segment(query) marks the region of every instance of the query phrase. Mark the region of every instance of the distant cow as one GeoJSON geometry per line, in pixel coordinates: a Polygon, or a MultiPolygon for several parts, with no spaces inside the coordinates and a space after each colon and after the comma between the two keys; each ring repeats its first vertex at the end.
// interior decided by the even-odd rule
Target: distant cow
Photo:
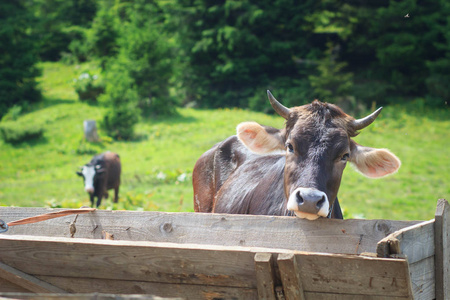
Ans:
{"type": "Polygon", "coordinates": [[[107,190],[114,189],[115,194],[114,197],[114,202],[118,203],[118,195],[120,182],[121,166],[120,158],[118,154],[109,151],[102,154],[94,156],[90,162],[82,167],[80,171],[76,171],[78,175],[83,177],[84,179],[85,190],[89,193],[90,197],[91,205],[94,206],[94,197],[97,197],[96,207],[100,206],[103,197],[108,198],[108,194],[107,190]]]}
{"type": "Polygon", "coordinates": [[[253,122],[245,122],[237,125],[237,135],[230,137],[214,146],[200,157],[193,170],[194,206],[195,212],[233,213],[239,214],[292,215],[313,220],[319,217],[327,217],[339,218],[340,210],[334,205],[344,168],[348,162],[352,163],[361,174],[373,178],[382,177],[397,171],[401,164],[399,159],[388,150],[365,147],[356,143],[351,139],[357,135],[358,131],[370,125],[380,113],[381,108],[364,118],[357,120],[346,114],[338,106],[314,100],[311,104],[298,107],[286,108],[281,104],[267,91],[270,103],[276,112],[286,120],[285,128],[280,130],[253,122]]]}

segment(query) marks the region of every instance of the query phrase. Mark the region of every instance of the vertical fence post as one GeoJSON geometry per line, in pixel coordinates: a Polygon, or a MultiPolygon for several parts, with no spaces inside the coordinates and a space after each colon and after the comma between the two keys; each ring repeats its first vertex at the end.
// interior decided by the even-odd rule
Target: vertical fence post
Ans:
{"type": "Polygon", "coordinates": [[[293,253],[280,253],[277,260],[280,272],[280,274],[286,299],[289,300],[305,300],[305,297],[303,287],[299,270],[295,256],[293,253]]]}
{"type": "Polygon", "coordinates": [[[449,203],[444,199],[439,199],[437,205],[435,217],[435,293],[436,300],[445,300],[450,299],[450,236],[449,238],[450,230],[450,212],[449,214],[450,208],[449,203]]]}
{"type": "Polygon", "coordinates": [[[256,275],[257,283],[257,287],[259,299],[266,300],[276,300],[275,289],[275,272],[273,266],[273,257],[272,253],[256,253],[254,258],[255,264],[256,275]]]}

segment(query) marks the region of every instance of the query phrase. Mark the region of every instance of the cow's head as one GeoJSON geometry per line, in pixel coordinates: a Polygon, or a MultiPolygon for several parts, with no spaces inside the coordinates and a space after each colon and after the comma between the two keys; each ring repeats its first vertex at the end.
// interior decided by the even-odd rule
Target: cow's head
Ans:
{"type": "Polygon", "coordinates": [[[82,166],[79,171],[75,172],[78,173],[76,174],[84,178],[85,191],[89,193],[89,194],[93,194],[95,190],[94,187],[94,181],[100,174],[104,173],[104,168],[99,164],[95,165],[87,164],[83,166],[82,166]]]}
{"type": "Polygon", "coordinates": [[[344,168],[348,162],[352,163],[360,173],[371,178],[378,178],[394,173],[399,169],[401,162],[390,150],[365,147],[354,142],[351,138],[356,136],[360,130],[371,124],[376,118],[380,112],[381,108],[364,118],[357,120],[346,114],[336,105],[324,103],[316,100],[310,104],[298,107],[286,108],[275,99],[268,90],[268,95],[271,105],[279,115],[286,119],[286,127],[280,130],[270,127],[266,127],[254,122],[245,122],[238,125],[237,130],[237,135],[241,142],[252,152],[260,154],[270,154],[282,151],[286,157],[284,173],[284,189],[287,201],[287,208],[295,213],[300,218],[314,219],[328,216],[338,192],[344,168]]]}

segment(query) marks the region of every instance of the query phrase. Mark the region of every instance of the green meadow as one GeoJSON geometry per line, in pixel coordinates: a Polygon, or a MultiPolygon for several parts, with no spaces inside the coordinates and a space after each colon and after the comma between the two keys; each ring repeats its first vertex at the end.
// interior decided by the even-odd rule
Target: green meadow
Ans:
{"type": "MultiPolygon", "coordinates": [[[[44,136],[38,139],[13,145],[0,141],[0,205],[7,206],[58,207],[75,208],[90,204],[87,193],[83,189],[82,179],[75,174],[78,168],[89,161],[93,155],[107,150],[117,152],[121,157],[123,172],[118,204],[113,204],[111,199],[103,200],[101,209],[157,210],[162,211],[193,211],[191,178],[193,166],[200,155],[216,143],[234,134],[236,125],[244,121],[255,121],[265,125],[281,128],[284,122],[281,117],[239,109],[202,110],[187,108],[177,108],[178,116],[169,118],[143,118],[136,128],[136,139],[132,141],[114,141],[99,130],[101,143],[89,143],[83,140],[83,120],[92,119],[100,122],[106,109],[99,104],[91,105],[79,101],[73,87],[73,81],[87,68],[92,70],[92,66],[82,65],[70,66],[59,63],[40,63],[43,73],[39,81],[45,100],[18,118],[20,122],[38,124],[45,128],[44,136]]],[[[339,197],[346,218],[388,219],[407,220],[419,219],[424,220],[433,218],[436,203],[439,198],[450,198],[450,112],[446,110],[429,110],[421,99],[407,106],[386,106],[377,121],[355,138],[356,142],[367,146],[391,149],[402,161],[402,166],[397,174],[381,179],[368,179],[358,173],[349,165],[344,172],[339,197]]],[[[265,97],[265,91],[261,91],[261,97],[265,97]]]]}

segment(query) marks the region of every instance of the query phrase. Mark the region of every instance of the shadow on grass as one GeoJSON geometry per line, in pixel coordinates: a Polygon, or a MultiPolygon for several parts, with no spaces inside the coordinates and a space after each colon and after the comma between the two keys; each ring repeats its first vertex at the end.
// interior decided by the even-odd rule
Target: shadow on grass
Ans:
{"type": "Polygon", "coordinates": [[[42,101],[35,104],[30,107],[30,111],[28,112],[32,112],[43,109],[59,105],[68,104],[74,104],[76,103],[85,104],[91,107],[99,107],[101,106],[98,101],[94,101],[88,100],[81,101],[77,99],[64,99],[58,98],[44,97],[42,101]]]}
{"type": "Polygon", "coordinates": [[[37,146],[39,145],[43,145],[48,143],[48,139],[44,136],[39,137],[35,138],[20,142],[14,142],[8,143],[13,147],[17,149],[19,149],[37,146]]]}
{"type": "Polygon", "coordinates": [[[72,99],[68,99],[52,98],[44,97],[42,101],[36,104],[32,109],[34,111],[50,107],[63,104],[73,104],[77,102],[78,102],[78,100],[72,99]]]}
{"type": "Polygon", "coordinates": [[[193,123],[197,121],[197,118],[196,118],[192,116],[183,116],[179,114],[171,116],[153,116],[143,117],[142,120],[145,123],[150,125],[161,124],[169,124],[167,125],[176,124],[189,123],[193,123]]]}

